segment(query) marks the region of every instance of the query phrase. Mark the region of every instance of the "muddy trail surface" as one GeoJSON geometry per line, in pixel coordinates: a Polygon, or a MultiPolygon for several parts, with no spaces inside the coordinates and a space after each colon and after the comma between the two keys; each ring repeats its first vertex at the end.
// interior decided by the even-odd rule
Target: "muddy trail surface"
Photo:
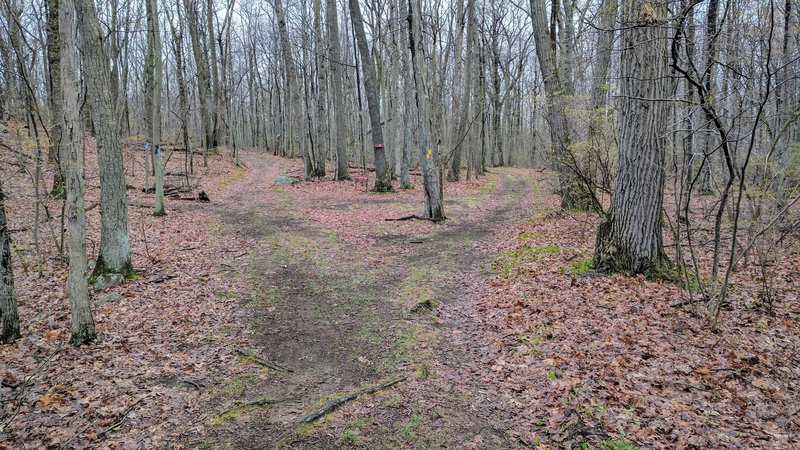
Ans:
{"type": "Polygon", "coordinates": [[[189,443],[204,448],[503,448],[519,446],[502,427],[503,404],[481,386],[479,372],[485,369],[481,356],[490,343],[482,341],[470,320],[472,304],[491,265],[491,236],[499,229],[524,221],[532,212],[534,198],[540,189],[528,170],[499,169],[479,182],[446,196],[447,221],[441,225],[422,221],[385,221],[421,210],[421,190],[387,194],[367,193],[351,183],[305,183],[298,187],[273,187],[272,182],[287,169],[270,156],[251,155],[246,158],[248,170],[217,206],[221,238],[245,241],[246,255],[238,259],[232,275],[246,279],[248,290],[241,303],[248,311],[249,346],[235,349],[242,363],[257,368],[251,375],[226,381],[207,408],[219,411],[204,439],[189,443]]]}

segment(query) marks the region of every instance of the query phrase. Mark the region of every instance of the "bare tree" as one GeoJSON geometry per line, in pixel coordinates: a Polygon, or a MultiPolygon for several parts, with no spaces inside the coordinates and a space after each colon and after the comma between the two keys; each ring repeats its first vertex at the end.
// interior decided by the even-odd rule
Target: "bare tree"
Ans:
{"type": "Polygon", "coordinates": [[[611,207],[605,220],[599,227],[594,259],[595,268],[602,271],[625,271],[633,273],[643,273],[660,270],[667,263],[662,240],[662,210],[665,170],[666,101],[668,95],[667,64],[666,5],[640,0],[623,0],[621,9],[622,25],[622,47],[620,75],[619,160],[611,207]]]}
{"type": "Polygon", "coordinates": [[[115,103],[111,93],[111,87],[109,63],[103,45],[103,38],[93,0],[75,0],[81,43],[80,47],[83,60],[82,72],[86,85],[86,94],[97,137],[97,148],[101,188],[100,203],[101,213],[101,235],[100,250],[95,267],[94,274],[113,272],[127,274],[132,272],[131,255],[128,232],[127,196],[122,151],[116,118],[115,103]]]}
{"type": "MultiPolygon", "coordinates": [[[[89,299],[88,288],[84,202],[83,167],[83,153],[80,147],[82,133],[79,112],[80,107],[76,32],[75,24],[80,20],[76,15],[75,0],[61,0],[59,11],[59,30],[61,45],[61,82],[64,101],[64,152],[66,168],[65,172],[67,192],[66,209],[69,233],[69,270],[67,282],[67,294],[70,300],[71,318],[71,344],[78,346],[92,341],[97,337],[89,299]]],[[[88,10],[77,10],[84,14],[88,10]]]]}
{"type": "Polygon", "coordinates": [[[330,75],[332,90],[333,118],[335,133],[337,163],[335,176],[336,180],[349,180],[348,158],[346,149],[347,133],[347,122],[343,89],[342,64],[343,66],[339,31],[337,5],[335,0],[326,0],[326,22],[328,33],[328,54],[331,61],[330,68],[330,75]]]}
{"type": "Polygon", "coordinates": [[[408,17],[409,29],[409,47],[411,54],[412,71],[414,78],[420,160],[422,167],[424,194],[425,198],[424,217],[437,221],[445,219],[439,173],[436,166],[436,159],[431,145],[434,140],[429,137],[430,122],[428,110],[428,99],[423,71],[424,47],[421,22],[422,18],[419,4],[412,0],[408,0],[407,7],[401,10],[401,15],[408,17]]]}
{"type": "Polygon", "coordinates": [[[20,337],[20,329],[12,263],[11,258],[11,242],[6,213],[5,208],[5,197],[0,183],[0,344],[6,344],[11,343],[20,337]]]}
{"type": "Polygon", "coordinates": [[[363,67],[365,92],[370,120],[371,134],[376,172],[376,179],[374,188],[375,192],[386,192],[392,190],[391,180],[388,172],[380,113],[379,99],[377,82],[373,60],[366,38],[360,6],[358,0],[349,0],[350,12],[352,24],[363,67]]]}
{"type": "Polygon", "coordinates": [[[154,215],[161,216],[166,214],[164,206],[164,176],[162,164],[161,129],[161,96],[162,74],[162,63],[160,29],[158,15],[158,0],[146,0],[148,32],[148,54],[146,66],[148,85],[148,91],[144,94],[150,98],[150,110],[145,113],[150,115],[148,122],[152,125],[148,131],[148,139],[153,160],[155,176],[155,202],[154,215]]]}
{"type": "MultiPolygon", "coordinates": [[[[555,53],[554,25],[548,33],[545,0],[530,0],[533,32],[536,45],[536,52],[547,96],[548,116],[551,140],[556,167],[562,208],[566,210],[584,210],[599,209],[593,190],[589,182],[577,172],[577,161],[570,149],[573,141],[566,110],[566,96],[572,88],[567,89],[564,85],[572,80],[564,80],[560,73],[555,53]]],[[[551,21],[557,20],[556,14],[551,14],[551,21]]],[[[556,8],[557,1],[553,1],[553,7],[556,8]]]]}
{"type": "Polygon", "coordinates": [[[64,176],[61,166],[60,147],[62,136],[62,104],[60,84],[60,48],[58,32],[58,16],[59,0],[48,0],[47,33],[47,54],[49,70],[49,92],[50,120],[48,160],[54,165],[53,180],[50,194],[51,198],[63,199],[65,195],[64,176]]]}

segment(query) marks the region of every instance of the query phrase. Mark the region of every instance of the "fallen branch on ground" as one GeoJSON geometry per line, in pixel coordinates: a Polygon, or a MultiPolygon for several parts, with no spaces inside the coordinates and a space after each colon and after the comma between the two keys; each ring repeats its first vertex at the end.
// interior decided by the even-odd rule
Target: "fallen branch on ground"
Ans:
{"type": "Polygon", "coordinates": [[[400,217],[401,218],[387,218],[383,220],[388,221],[396,221],[417,220],[421,220],[434,222],[438,222],[441,220],[437,219],[434,219],[420,216],[413,214],[412,215],[400,217]]]}
{"type": "Polygon", "coordinates": [[[246,350],[236,348],[238,349],[233,350],[238,354],[247,358],[258,365],[277,371],[288,372],[293,372],[293,369],[288,368],[280,365],[276,363],[266,360],[246,350]]]}
{"type": "Polygon", "coordinates": [[[334,411],[336,409],[343,404],[356,399],[361,395],[372,394],[381,390],[389,388],[406,380],[408,376],[403,376],[378,385],[355,392],[343,397],[326,402],[320,409],[304,417],[300,422],[307,424],[315,421],[334,411]]]}

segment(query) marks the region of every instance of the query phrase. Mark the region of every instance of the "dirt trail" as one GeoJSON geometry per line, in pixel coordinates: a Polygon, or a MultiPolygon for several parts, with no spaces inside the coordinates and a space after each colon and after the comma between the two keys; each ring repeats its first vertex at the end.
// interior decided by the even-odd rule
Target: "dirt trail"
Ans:
{"type": "MultiPolygon", "coordinates": [[[[252,292],[245,302],[252,312],[250,327],[256,347],[247,350],[293,371],[263,370],[256,379],[230,380],[217,397],[220,404],[236,397],[243,401],[266,398],[278,402],[265,407],[248,408],[220,417],[202,445],[224,448],[435,447],[469,446],[508,447],[516,444],[504,441],[503,433],[492,428],[491,398],[476,407],[474,399],[484,397],[480,385],[458,381],[469,378],[476,351],[488,344],[460,338],[470,334],[469,324],[458,311],[469,309],[470,285],[465,275],[475,276],[487,255],[481,244],[497,229],[528,217],[533,185],[528,172],[504,168],[494,175],[495,186],[472,196],[455,198],[445,206],[452,220],[421,233],[402,233],[376,217],[361,231],[368,244],[354,245],[333,229],[303,216],[313,208],[355,210],[351,214],[359,214],[359,205],[342,204],[339,200],[317,197],[312,205],[293,189],[273,189],[269,184],[280,172],[271,157],[248,156],[249,171],[217,210],[224,233],[248,241],[250,258],[241,265],[241,276],[248,277],[252,292]],[[347,403],[340,411],[310,425],[298,425],[301,418],[319,408],[325,402],[400,375],[409,379],[398,387],[347,403]],[[434,311],[410,312],[434,304],[434,311]]],[[[370,196],[391,218],[399,209],[417,206],[395,194],[370,196]]]]}

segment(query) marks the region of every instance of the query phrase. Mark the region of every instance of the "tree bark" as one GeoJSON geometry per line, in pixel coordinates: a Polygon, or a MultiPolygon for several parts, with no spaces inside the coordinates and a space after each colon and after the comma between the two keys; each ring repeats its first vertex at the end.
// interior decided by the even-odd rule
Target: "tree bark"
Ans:
{"type": "Polygon", "coordinates": [[[364,76],[365,93],[370,120],[372,141],[376,172],[376,179],[374,188],[375,192],[386,192],[392,190],[391,180],[389,176],[385,153],[378,92],[375,69],[366,38],[361,11],[358,0],[349,0],[351,20],[359,52],[361,56],[364,76]]]}
{"type": "Polygon", "coordinates": [[[151,127],[148,131],[154,166],[155,192],[155,205],[153,215],[158,216],[166,215],[164,204],[164,179],[161,144],[161,97],[162,73],[161,40],[158,13],[158,0],[146,0],[147,21],[148,27],[149,58],[151,79],[150,92],[146,93],[151,97],[151,127]]]}
{"type": "Polygon", "coordinates": [[[664,189],[665,140],[667,119],[667,103],[659,100],[667,99],[668,91],[666,6],[662,3],[639,0],[622,0],[622,47],[620,75],[619,156],[616,183],[608,216],[599,228],[594,259],[595,269],[602,271],[624,271],[632,273],[656,273],[668,263],[663,249],[662,236],[662,212],[664,189]]]}
{"type": "Polygon", "coordinates": [[[784,7],[784,23],[782,49],[782,69],[777,71],[776,76],[777,93],[776,98],[777,123],[775,129],[780,130],[776,146],[777,171],[775,179],[776,199],[776,209],[779,211],[784,209],[787,203],[787,172],[789,168],[789,144],[792,140],[792,127],[788,122],[792,120],[793,108],[797,108],[797,104],[791,101],[793,96],[791,78],[797,74],[792,71],[794,53],[797,25],[792,23],[792,0],[786,0],[784,7]]]}
{"type": "MultiPolygon", "coordinates": [[[[100,199],[101,217],[101,235],[100,250],[94,273],[113,272],[127,274],[132,272],[130,247],[128,233],[127,197],[122,150],[117,126],[114,103],[111,92],[109,63],[103,48],[103,38],[93,0],[76,0],[74,4],[77,12],[81,39],[81,52],[83,56],[83,79],[85,80],[87,97],[97,138],[97,146],[101,191],[100,199]]],[[[65,63],[62,55],[62,68],[65,63]]]]}
{"type": "Polygon", "coordinates": [[[193,54],[197,71],[197,82],[200,107],[200,115],[204,137],[203,144],[205,148],[204,157],[204,166],[207,166],[207,158],[208,150],[213,147],[213,128],[211,124],[210,117],[212,109],[211,104],[211,92],[209,68],[207,59],[201,48],[200,38],[198,28],[198,21],[196,4],[196,0],[183,0],[184,6],[186,13],[193,54]]]}
{"type": "Polygon", "coordinates": [[[345,113],[342,70],[342,60],[338,20],[337,4],[335,0],[326,0],[326,23],[328,31],[328,51],[331,62],[330,67],[330,77],[332,90],[333,114],[335,133],[337,163],[335,175],[336,180],[349,180],[348,158],[346,146],[347,134],[347,119],[345,113]]]}
{"type": "Polygon", "coordinates": [[[63,117],[60,78],[60,46],[58,32],[58,16],[59,0],[48,0],[47,33],[47,50],[50,90],[49,104],[50,108],[50,119],[48,159],[53,165],[53,179],[50,197],[54,199],[65,199],[65,187],[63,170],[61,166],[61,156],[60,149],[62,137],[62,125],[63,117]]]}
{"type": "Polygon", "coordinates": [[[608,92],[608,82],[607,78],[613,50],[615,30],[614,25],[616,21],[618,6],[618,0],[604,0],[600,12],[600,29],[595,52],[594,65],[592,72],[592,78],[590,103],[589,142],[593,147],[602,134],[606,124],[606,100],[608,92]]]}
{"type": "MultiPolygon", "coordinates": [[[[465,76],[462,95],[462,99],[459,105],[461,110],[456,133],[452,143],[452,163],[448,173],[447,180],[452,182],[459,181],[462,162],[462,149],[465,147],[464,142],[469,142],[466,135],[470,119],[471,108],[470,105],[474,72],[474,49],[476,29],[476,9],[475,0],[467,0],[467,31],[465,76]]],[[[456,55],[457,58],[461,58],[461,55],[456,55]]]]}
{"type": "MultiPolygon", "coordinates": [[[[6,200],[0,183],[0,344],[10,344],[20,337],[20,329],[16,294],[15,289],[12,263],[11,258],[11,242],[4,202],[6,200]]],[[[57,74],[54,78],[58,79],[57,74]]]]}
{"type": "MultiPolygon", "coordinates": [[[[719,0],[709,0],[707,8],[705,46],[705,66],[702,74],[704,89],[710,96],[715,97],[716,66],[718,57],[717,45],[717,39],[719,7],[719,0]]],[[[711,194],[713,190],[713,168],[712,159],[717,150],[717,143],[716,134],[711,122],[708,120],[700,132],[702,139],[701,148],[707,160],[701,169],[700,194],[711,194]]]]}
{"type": "Polygon", "coordinates": [[[411,54],[412,71],[414,75],[415,95],[417,111],[417,122],[419,137],[420,160],[422,169],[425,204],[424,217],[436,221],[445,220],[440,180],[433,149],[429,147],[432,140],[428,133],[430,122],[428,115],[427,94],[422,67],[423,62],[424,46],[421,28],[421,13],[419,4],[413,0],[407,0],[407,8],[403,8],[401,15],[407,16],[409,25],[409,46],[411,54]]]}
{"type": "Polygon", "coordinates": [[[285,72],[285,87],[286,97],[284,107],[286,113],[287,121],[285,131],[287,142],[287,152],[290,158],[296,156],[296,150],[302,135],[298,130],[304,120],[301,119],[302,107],[300,96],[301,89],[298,83],[295,65],[292,57],[285,12],[283,5],[282,0],[274,0],[274,4],[278,26],[281,51],[285,72]]]}
{"type": "Polygon", "coordinates": [[[317,95],[316,99],[317,111],[316,143],[315,158],[316,156],[315,166],[311,176],[321,178],[325,177],[326,173],[325,166],[329,144],[329,136],[326,113],[327,97],[327,81],[326,77],[328,64],[327,57],[323,49],[324,45],[321,12],[321,0],[314,0],[314,25],[317,73],[317,95]]]}
{"type": "Polygon", "coordinates": [[[407,27],[401,22],[407,21],[408,13],[406,4],[406,0],[398,0],[398,6],[400,17],[400,37],[398,47],[400,55],[402,75],[403,101],[402,148],[400,177],[401,183],[401,189],[412,188],[409,176],[409,156],[411,117],[411,111],[414,106],[413,75],[409,54],[407,46],[409,41],[407,27]]]}
{"type": "MultiPolygon", "coordinates": [[[[175,53],[176,67],[176,75],[178,86],[179,105],[181,125],[181,134],[186,154],[186,168],[185,166],[187,186],[189,183],[189,174],[193,172],[193,160],[192,156],[193,152],[191,147],[188,133],[189,119],[189,107],[185,69],[184,65],[183,46],[182,38],[183,34],[183,21],[179,20],[177,30],[170,19],[170,25],[173,41],[173,49],[175,53]]],[[[180,5],[179,0],[176,0],[175,8],[180,12],[180,5]]]]}
{"type": "MultiPolygon", "coordinates": [[[[88,284],[86,275],[87,269],[83,172],[83,153],[80,147],[81,132],[79,112],[80,108],[77,51],[75,43],[75,25],[77,21],[86,22],[88,17],[80,17],[89,14],[96,20],[94,13],[94,5],[89,9],[78,8],[76,17],[76,8],[73,0],[61,0],[59,15],[61,50],[61,80],[64,103],[64,151],[66,167],[65,171],[67,190],[66,215],[68,221],[69,237],[68,244],[69,264],[67,284],[67,294],[70,300],[71,318],[71,336],[70,343],[77,346],[93,341],[97,337],[89,301],[88,284]]],[[[97,50],[88,41],[99,38],[99,34],[89,34],[83,38],[86,46],[83,51],[92,53],[97,50]]],[[[83,35],[92,28],[82,27],[83,35]]],[[[116,127],[116,122],[112,121],[108,124],[116,127]]],[[[95,69],[94,64],[90,64],[89,70],[95,69]]],[[[93,0],[77,0],[81,2],[90,2],[93,0]]],[[[84,8],[90,5],[82,4],[84,8]]]]}
{"type": "MultiPolygon", "coordinates": [[[[547,100],[551,140],[556,167],[558,173],[559,191],[561,198],[561,207],[565,210],[590,210],[598,208],[593,191],[593,187],[575,173],[576,160],[571,152],[572,139],[566,113],[565,90],[562,83],[554,53],[554,26],[548,35],[545,0],[531,0],[531,13],[536,52],[542,74],[547,100]]],[[[558,1],[553,1],[554,8],[558,1]]]]}

